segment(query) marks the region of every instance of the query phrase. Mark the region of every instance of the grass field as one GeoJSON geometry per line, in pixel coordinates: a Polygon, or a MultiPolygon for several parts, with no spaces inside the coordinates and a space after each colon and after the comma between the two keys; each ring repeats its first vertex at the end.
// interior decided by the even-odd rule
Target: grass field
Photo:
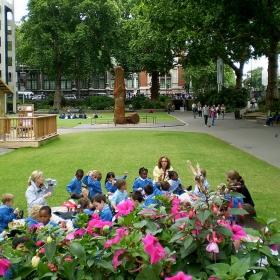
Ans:
{"type": "MultiPolygon", "coordinates": [[[[61,119],[57,118],[57,127],[60,128],[71,128],[76,126],[80,124],[104,124],[108,123],[112,124],[114,119],[114,114],[112,113],[98,113],[99,118],[95,119],[92,119],[93,114],[91,113],[86,115],[89,117],[86,119],[61,119]]],[[[170,115],[169,115],[164,112],[159,112],[151,114],[150,114],[143,112],[136,112],[138,113],[140,118],[140,122],[146,122],[150,123],[155,122],[173,122],[178,120],[176,119],[170,115]]]]}
{"type": "Polygon", "coordinates": [[[230,170],[235,169],[244,177],[247,186],[255,202],[259,216],[266,218],[279,216],[278,201],[279,169],[236,148],[214,137],[205,134],[197,133],[153,131],[132,131],[114,131],[92,132],[64,135],[38,148],[22,148],[1,156],[1,193],[9,192],[15,195],[15,207],[26,210],[25,192],[27,187],[27,181],[32,171],[39,169],[44,172],[45,178],[50,177],[58,180],[54,195],[47,200],[50,206],[60,205],[70,197],[65,189],[67,184],[74,176],[76,170],[82,168],[85,172],[95,169],[99,170],[103,173],[102,185],[104,190],[104,180],[107,172],[114,171],[117,177],[123,175],[124,170],[129,172],[127,180],[129,190],[131,190],[134,179],[138,177],[138,169],[143,166],[149,169],[149,177],[152,177],[152,171],[160,156],[165,155],[170,158],[173,167],[178,173],[184,186],[193,185],[193,176],[188,168],[186,160],[191,160],[195,166],[198,161],[201,166],[207,170],[207,177],[212,189],[216,189],[217,185],[222,182],[226,182],[225,173],[230,170]]]}

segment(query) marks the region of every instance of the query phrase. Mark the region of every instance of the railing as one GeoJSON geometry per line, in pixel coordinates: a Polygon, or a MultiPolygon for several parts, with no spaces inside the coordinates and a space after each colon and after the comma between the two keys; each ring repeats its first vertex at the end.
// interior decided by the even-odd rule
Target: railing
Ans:
{"type": "Polygon", "coordinates": [[[0,141],[27,141],[25,140],[32,141],[39,141],[57,134],[57,128],[56,115],[41,115],[34,117],[24,117],[10,118],[4,117],[0,118],[0,141]]]}
{"type": "MultiPolygon", "coordinates": [[[[110,118],[105,118],[101,117],[97,118],[92,117],[91,120],[91,125],[105,124],[109,125],[111,124],[115,124],[114,121],[114,119],[110,118]]],[[[140,119],[140,125],[141,123],[145,123],[147,124],[149,123],[156,124],[156,117],[148,115],[139,115],[140,119]]],[[[120,118],[126,118],[124,117],[126,116],[122,117],[120,118]]]]}

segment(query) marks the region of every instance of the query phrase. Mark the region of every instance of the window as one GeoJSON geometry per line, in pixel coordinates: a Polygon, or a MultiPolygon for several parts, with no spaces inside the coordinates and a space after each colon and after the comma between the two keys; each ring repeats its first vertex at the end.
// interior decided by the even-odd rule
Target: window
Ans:
{"type": "Polygon", "coordinates": [[[12,42],[10,41],[8,41],[8,51],[12,51],[12,42]]]}
{"type": "Polygon", "coordinates": [[[8,78],[9,82],[12,82],[12,75],[10,71],[8,74],[8,78]]]}
{"type": "Polygon", "coordinates": [[[7,27],[7,33],[8,35],[12,35],[12,28],[9,24],[7,27]]]}
{"type": "Polygon", "coordinates": [[[12,57],[8,57],[8,66],[12,66],[12,57]]]}
{"type": "Polygon", "coordinates": [[[104,76],[95,76],[93,79],[93,88],[96,89],[105,89],[105,80],[104,76]]]}
{"type": "Polygon", "coordinates": [[[26,89],[33,90],[37,90],[38,88],[38,75],[33,73],[30,73],[21,72],[21,75],[22,73],[24,77],[24,73],[25,73],[26,76],[25,80],[26,78],[26,89]]]}

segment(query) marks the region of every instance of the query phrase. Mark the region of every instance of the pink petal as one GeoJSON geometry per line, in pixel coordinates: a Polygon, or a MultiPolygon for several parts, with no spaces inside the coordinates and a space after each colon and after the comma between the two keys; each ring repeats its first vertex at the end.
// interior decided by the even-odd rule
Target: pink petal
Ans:
{"type": "Polygon", "coordinates": [[[0,259],[0,274],[1,276],[5,275],[6,271],[7,271],[11,264],[11,262],[10,262],[6,259],[0,259]]]}
{"type": "Polygon", "coordinates": [[[113,258],[112,263],[114,267],[115,271],[117,267],[118,266],[123,262],[121,261],[120,260],[119,262],[118,257],[124,253],[126,251],[123,249],[120,249],[116,250],[116,251],[113,258]]]}
{"type": "Polygon", "coordinates": [[[219,253],[219,248],[217,244],[218,243],[212,242],[208,244],[206,248],[206,249],[208,252],[219,253]]]}
{"type": "Polygon", "coordinates": [[[164,279],[167,280],[192,280],[192,276],[189,276],[185,274],[181,271],[175,276],[166,278],[164,279]]]}

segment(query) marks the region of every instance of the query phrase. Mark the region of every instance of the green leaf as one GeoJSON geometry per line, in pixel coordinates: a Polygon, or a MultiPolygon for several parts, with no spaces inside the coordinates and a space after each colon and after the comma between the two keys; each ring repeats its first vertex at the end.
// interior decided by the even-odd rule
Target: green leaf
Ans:
{"type": "Polygon", "coordinates": [[[248,279],[249,280],[258,280],[262,279],[263,273],[260,272],[260,273],[250,275],[248,279]]]}
{"type": "Polygon", "coordinates": [[[277,220],[276,218],[272,218],[267,221],[267,225],[269,225],[273,223],[277,220]]]}
{"type": "Polygon", "coordinates": [[[114,269],[111,262],[109,262],[104,260],[100,260],[96,262],[96,266],[99,266],[107,269],[113,272],[114,270],[114,269]]]}
{"type": "Polygon", "coordinates": [[[209,216],[210,216],[211,212],[207,210],[199,212],[197,216],[202,223],[204,223],[209,216]]]}
{"type": "Polygon", "coordinates": [[[193,241],[193,237],[191,236],[186,236],[188,237],[184,240],[183,244],[185,249],[187,250],[190,245],[191,245],[193,241]]]}
{"type": "Polygon", "coordinates": [[[248,258],[244,259],[242,259],[232,265],[230,269],[230,275],[236,277],[244,276],[248,270],[249,269],[250,259],[248,258]]]}
{"type": "Polygon", "coordinates": [[[267,224],[266,221],[262,218],[258,217],[254,217],[255,220],[260,223],[264,226],[268,225],[267,224]]]}
{"type": "Polygon", "coordinates": [[[239,198],[237,197],[245,198],[245,196],[238,192],[232,192],[228,194],[232,197],[236,197],[239,198]]]}
{"type": "Polygon", "coordinates": [[[280,235],[273,235],[270,240],[276,244],[276,243],[280,243],[280,235]]]}
{"type": "Polygon", "coordinates": [[[79,243],[75,242],[71,242],[69,246],[69,250],[71,253],[72,254],[77,257],[84,260],[86,259],[86,255],[84,247],[79,243]]]}
{"type": "Polygon", "coordinates": [[[246,211],[242,209],[236,208],[232,208],[228,210],[227,213],[237,215],[244,214],[248,214],[247,211],[246,211]]]}
{"type": "Polygon", "coordinates": [[[172,243],[178,240],[182,237],[186,235],[187,234],[183,231],[180,231],[180,232],[174,235],[169,242],[170,243],[172,243]]]}
{"type": "Polygon", "coordinates": [[[230,270],[230,265],[223,263],[215,263],[217,264],[212,264],[206,267],[208,269],[212,270],[217,274],[227,274],[230,270]]]}
{"type": "Polygon", "coordinates": [[[231,236],[233,235],[232,231],[224,226],[217,226],[216,228],[215,226],[215,231],[216,231],[226,236],[232,237],[231,236]]]}
{"type": "Polygon", "coordinates": [[[183,245],[182,247],[181,245],[180,250],[182,260],[184,258],[193,252],[197,249],[197,245],[196,243],[192,243],[186,250],[183,245]]]}
{"type": "Polygon", "coordinates": [[[136,278],[136,280],[148,280],[152,279],[155,280],[159,279],[159,273],[157,274],[157,269],[155,269],[156,271],[154,271],[153,267],[150,265],[145,265],[147,264],[143,265],[142,269],[138,274],[136,278]]]}
{"type": "Polygon", "coordinates": [[[251,228],[243,228],[243,231],[247,233],[249,235],[257,237],[259,236],[259,232],[258,231],[251,228]]]}
{"type": "Polygon", "coordinates": [[[45,254],[49,262],[52,262],[53,257],[56,251],[56,245],[55,241],[50,242],[52,243],[48,243],[44,246],[45,252],[45,254]]]}
{"type": "Polygon", "coordinates": [[[143,220],[137,223],[135,223],[133,224],[134,228],[140,228],[144,227],[147,223],[147,221],[145,220],[143,220]]]}
{"type": "Polygon", "coordinates": [[[269,247],[268,246],[264,246],[260,248],[259,251],[266,255],[266,256],[271,257],[272,257],[271,251],[269,247]]]}
{"type": "MultiPolygon", "coordinates": [[[[50,267],[47,265],[41,262],[40,262],[37,269],[38,274],[39,278],[42,278],[44,274],[46,274],[50,272],[50,267]]],[[[50,276],[54,273],[50,273],[52,274],[48,276],[50,276]]]]}

